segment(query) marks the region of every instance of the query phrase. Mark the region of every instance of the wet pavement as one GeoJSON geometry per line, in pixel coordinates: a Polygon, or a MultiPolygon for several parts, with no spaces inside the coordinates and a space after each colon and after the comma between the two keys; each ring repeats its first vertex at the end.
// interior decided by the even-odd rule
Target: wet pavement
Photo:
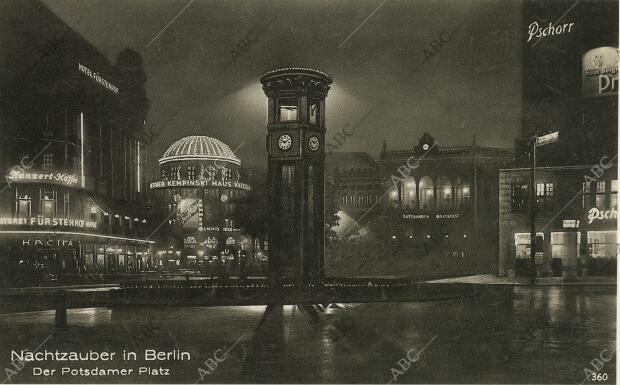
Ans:
{"type": "MultiPolygon", "coordinates": [[[[585,378],[586,368],[593,370],[590,361],[615,351],[616,287],[547,286],[543,287],[515,287],[512,296],[490,296],[474,299],[416,302],[395,302],[356,304],[333,304],[325,308],[319,306],[176,308],[75,309],[68,311],[68,329],[54,329],[54,315],[52,311],[0,314],[0,369],[11,368],[17,372],[8,382],[84,383],[103,382],[128,383],[190,383],[201,382],[212,383],[256,382],[269,383],[553,383],[580,384],[585,378]],[[40,345],[39,351],[99,351],[118,352],[114,361],[58,362],[27,362],[19,372],[11,363],[11,350],[35,349],[40,345]],[[32,375],[34,368],[133,368],[129,376],[32,375]],[[144,361],[144,349],[189,352],[191,360],[144,361]],[[122,351],[137,351],[137,360],[122,360],[122,351]],[[150,367],[151,374],[138,374],[139,367],[150,367]]],[[[600,370],[609,379],[595,383],[615,383],[615,357],[600,370]]]]}

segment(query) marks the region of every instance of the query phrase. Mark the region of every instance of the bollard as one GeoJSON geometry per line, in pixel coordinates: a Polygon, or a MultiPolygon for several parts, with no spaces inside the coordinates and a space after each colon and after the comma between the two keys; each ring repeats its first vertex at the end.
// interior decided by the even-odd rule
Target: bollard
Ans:
{"type": "Polygon", "coordinates": [[[67,328],[67,319],[66,296],[66,292],[63,290],[58,290],[58,297],[56,302],[55,315],[55,328],[67,328]]]}

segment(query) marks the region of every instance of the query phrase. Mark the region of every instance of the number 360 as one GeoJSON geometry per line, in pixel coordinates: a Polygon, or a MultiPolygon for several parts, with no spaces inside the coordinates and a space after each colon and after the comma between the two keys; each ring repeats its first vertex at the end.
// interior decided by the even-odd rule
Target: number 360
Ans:
{"type": "Polygon", "coordinates": [[[608,377],[607,373],[592,373],[592,377],[591,380],[596,381],[605,381],[609,378],[608,377]]]}

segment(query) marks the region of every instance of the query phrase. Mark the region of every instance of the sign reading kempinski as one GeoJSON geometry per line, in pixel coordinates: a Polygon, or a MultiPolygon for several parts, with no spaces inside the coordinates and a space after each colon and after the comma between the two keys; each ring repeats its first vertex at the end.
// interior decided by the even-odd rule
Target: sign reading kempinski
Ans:
{"type": "Polygon", "coordinates": [[[220,181],[208,179],[198,179],[196,180],[164,180],[152,182],[150,184],[150,189],[155,189],[171,187],[220,187],[237,188],[249,191],[252,189],[249,184],[239,182],[231,181],[220,181]]]}
{"type": "Polygon", "coordinates": [[[18,218],[12,218],[0,217],[0,225],[18,225],[41,226],[75,227],[78,228],[90,228],[97,229],[97,223],[93,221],[87,221],[83,219],[67,218],[42,218],[38,217],[18,218]]]}

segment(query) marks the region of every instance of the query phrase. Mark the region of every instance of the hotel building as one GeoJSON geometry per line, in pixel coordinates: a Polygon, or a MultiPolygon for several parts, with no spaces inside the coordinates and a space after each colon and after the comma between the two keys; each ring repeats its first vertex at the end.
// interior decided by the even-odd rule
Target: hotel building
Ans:
{"type": "Polygon", "coordinates": [[[152,269],[150,220],[146,203],[146,173],[147,151],[146,144],[140,140],[148,107],[144,89],[145,76],[139,54],[130,50],[121,51],[113,65],[87,41],[38,1],[11,1],[2,1],[1,12],[15,16],[1,19],[0,30],[6,44],[0,59],[3,70],[0,74],[2,97],[0,101],[0,167],[2,178],[0,189],[0,277],[4,284],[35,284],[45,280],[72,281],[105,277],[109,274],[131,273],[152,269]]]}

